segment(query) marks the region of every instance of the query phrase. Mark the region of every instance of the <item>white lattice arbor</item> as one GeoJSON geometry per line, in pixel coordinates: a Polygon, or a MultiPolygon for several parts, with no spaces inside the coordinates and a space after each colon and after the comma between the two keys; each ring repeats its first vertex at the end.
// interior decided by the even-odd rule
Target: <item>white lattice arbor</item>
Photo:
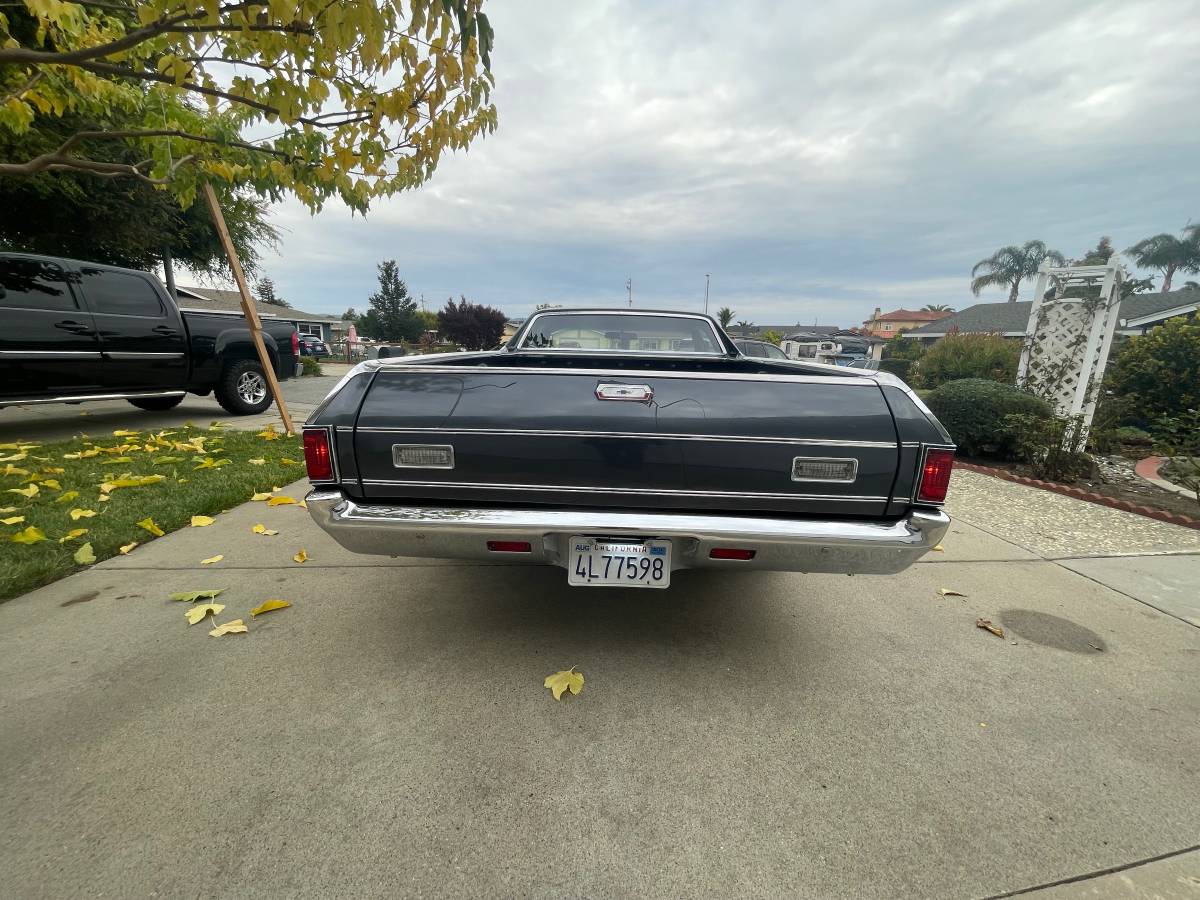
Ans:
{"type": "Polygon", "coordinates": [[[1018,373],[1018,385],[1049,402],[1058,414],[1076,423],[1068,432],[1069,449],[1080,450],[1085,444],[1093,418],[1112,340],[1117,324],[1124,273],[1116,262],[1104,265],[1053,267],[1043,263],[1036,278],[1033,303],[1025,335],[1018,373]]]}

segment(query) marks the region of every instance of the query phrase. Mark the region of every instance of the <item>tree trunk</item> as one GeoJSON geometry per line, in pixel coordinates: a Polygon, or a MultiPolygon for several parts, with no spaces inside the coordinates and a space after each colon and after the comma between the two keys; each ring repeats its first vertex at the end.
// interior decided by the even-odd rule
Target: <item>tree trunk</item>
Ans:
{"type": "Polygon", "coordinates": [[[1008,302],[1013,303],[1017,301],[1019,293],[1020,279],[1018,278],[1012,282],[1008,298],[1008,302]]]}
{"type": "Polygon", "coordinates": [[[1171,284],[1173,276],[1176,270],[1176,264],[1169,264],[1165,267],[1164,274],[1164,280],[1160,292],[1169,292],[1171,288],[1171,284]]]}

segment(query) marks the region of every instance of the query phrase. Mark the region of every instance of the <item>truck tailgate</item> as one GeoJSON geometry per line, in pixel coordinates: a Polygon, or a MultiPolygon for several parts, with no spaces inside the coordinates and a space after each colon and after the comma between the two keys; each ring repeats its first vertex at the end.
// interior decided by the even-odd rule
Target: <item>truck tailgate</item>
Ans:
{"type": "Polygon", "coordinates": [[[895,479],[899,457],[895,424],[877,384],[868,379],[644,372],[512,372],[500,367],[454,372],[423,371],[418,366],[379,370],[363,402],[352,434],[361,495],[368,498],[446,500],[590,507],[711,509],[850,516],[882,516],[895,479]],[[394,446],[432,445],[453,447],[453,468],[397,466],[394,446]]]}

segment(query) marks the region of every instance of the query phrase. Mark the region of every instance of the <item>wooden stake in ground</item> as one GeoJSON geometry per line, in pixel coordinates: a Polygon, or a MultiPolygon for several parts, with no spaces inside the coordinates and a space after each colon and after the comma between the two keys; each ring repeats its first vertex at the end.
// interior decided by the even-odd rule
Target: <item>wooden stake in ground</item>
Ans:
{"type": "Polygon", "coordinates": [[[262,337],[261,323],[254,300],[249,290],[240,262],[233,244],[216,195],[210,184],[205,183],[203,188],[206,201],[220,240],[228,258],[232,272],[240,293],[242,310],[248,323],[250,332],[271,393],[282,420],[286,433],[290,435],[295,433],[293,424],[281,391],[273,366],[262,337]]]}

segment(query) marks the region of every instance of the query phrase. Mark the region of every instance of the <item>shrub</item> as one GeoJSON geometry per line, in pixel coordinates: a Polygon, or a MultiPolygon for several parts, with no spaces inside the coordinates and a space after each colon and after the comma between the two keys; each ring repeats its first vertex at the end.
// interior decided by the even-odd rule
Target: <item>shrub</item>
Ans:
{"type": "Polygon", "coordinates": [[[1153,438],[1149,432],[1134,426],[1121,426],[1113,430],[1113,436],[1116,442],[1123,446],[1148,447],[1153,444],[1153,438]]]}
{"type": "Polygon", "coordinates": [[[913,360],[898,358],[886,358],[879,361],[879,370],[892,373],[907,381],[913,364],[913,360]]]}
{"type": "Polygon", "coordinates": [[[1073,481],[1089,473],[1093,464],[1086,454],[1064,449],[1071,433],[1082,421],[1020,413],[1006,415],[1003,421],[1005,430],[1012,436],[1014,458],[1029,464],[1033,477],[1050,481],[1073,481]]]}
{"type": "Polygon", "coordinates": [[[1193,324],[1178,316],[1158,326],[1147,334],[1130,338],[1120,350],[1110,371],[1109,384],[1117,394],[1135,396],[1140,424],[1152,423],[1161,417],[1176,415],[1183,410],[1200,408],[1200,324],[1193,324]]]}
{"type": "Polygon", "coordinates": [[[1005,417],[1014,414],[1023,414],[1039,418],[1052,418],[1052,411],[1048,403],[1009,385],[985,379],[964,379],[945,383],[929,393],[924,400],[949,432],[963,454],[970,456],[997,456],[1008,459],[1015,458],[1016,437],[1005,424],[1005,417]]]}
{"type": "Polygon", "coordinates": [[[302,367],[301,376],[318,376],[323,374],[320,364],[316,358],[309,356],[303,356],[300,358],[302,367]]]}
{"type": "Polygon", "coordinates": [[[924,388],[935,388],[946,382],[965,379],[986,379],[1007,384],[1015,382],[1021,347],[1020,342],[1007,340],[996,335],[980,334],[951,334],[934,344],[921,358],[917,367],[917,377],[924,388]]]}
{"type": "Polygon", "coordinates": [[[1152,427],[1154,443],[1168,455],[1173,456],[1177,454],[1200,454],[1200,409],[1193,408],[1174,416],[1163,416],[1156,420],[1152,427]]]}
{"type": "Polygon", "coordinates": [[[916,361],[924,355],[925,349],[921,343],[916,339],[901,335],[891,338],[884,347],[884,359],[891,359],[916,361]]]}

